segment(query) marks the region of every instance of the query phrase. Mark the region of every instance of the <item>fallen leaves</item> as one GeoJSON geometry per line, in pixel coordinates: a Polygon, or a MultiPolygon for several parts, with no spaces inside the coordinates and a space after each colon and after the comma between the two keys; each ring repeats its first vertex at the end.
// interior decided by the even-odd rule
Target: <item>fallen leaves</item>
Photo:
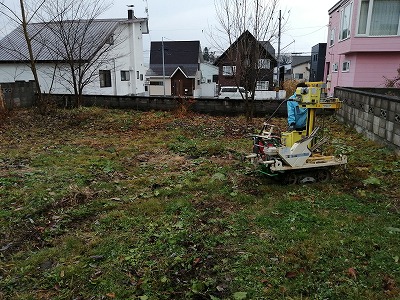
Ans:
{"type": "Polygon", "coordinates": [[[347,270],[347,275],[351,278],[355,280],[357,279],[357,274],[356,270],[352,267],[347,270]]]}
{"type": "Polygon", "coordinates": [[[301,274],[302,274],[306,273],[306,269],[301,267],[296,270],[291,271],[287,271],[285,275],[285,278],[289,278],[290,279],[295,278],[301,274]]]}

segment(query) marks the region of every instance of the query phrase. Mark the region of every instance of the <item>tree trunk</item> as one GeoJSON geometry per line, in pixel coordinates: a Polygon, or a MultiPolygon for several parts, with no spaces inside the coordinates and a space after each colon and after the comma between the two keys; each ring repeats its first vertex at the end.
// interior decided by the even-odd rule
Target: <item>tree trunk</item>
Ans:
{"type": "Polygon", "coordinates": [[[40,113],[44,114],[47,110],[47,106],[43,98],[42,94],[39,80],[36,67],[36,63],[32,47],[31,39],[29,35],[27,27],[28,27],[28,24],[26,19],[24,3],[23,0],[20,0],[21,13],[22,17],[22,25],[24,36],[26,41],[29,54],[30,66],[34,78],[36,89],[36,91],[38,96],[36,105],[38,106],[40,113]]]}

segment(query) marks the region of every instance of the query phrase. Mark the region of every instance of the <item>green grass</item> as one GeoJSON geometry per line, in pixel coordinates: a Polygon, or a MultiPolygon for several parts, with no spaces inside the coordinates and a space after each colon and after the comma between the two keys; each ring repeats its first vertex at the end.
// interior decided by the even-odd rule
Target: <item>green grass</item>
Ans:
{"type": "MultiPolygon", "coordinates": [[[[249,166],[240,162],[241,155],[252,151],[251,140],[244,138],[249,130],[243,118],[228,118],[197,115],[179,118],[170,113],[129,111],[81,108],[77,110],[59,111],[50,116],[40,116],[31,111],[16,111],[2,120],[0,142],[0,299],[391,299],[399,299],[400,255],[399,189],[400,161],[391,151],[367,140],[349,128],[327,118],[323,124],[329,124],[324,131],[333,140],[325,149],[331,153],[345,153],[350,157],[347,170],[337,169],[331,182],[305,185],[286,186],[248,170],[249,166]]],[[[259,127],[263,120],[255,119],[255,128],[259,127]]],[[[275,118],[274,123],[284,124],[285,120],[275,118]]]]}

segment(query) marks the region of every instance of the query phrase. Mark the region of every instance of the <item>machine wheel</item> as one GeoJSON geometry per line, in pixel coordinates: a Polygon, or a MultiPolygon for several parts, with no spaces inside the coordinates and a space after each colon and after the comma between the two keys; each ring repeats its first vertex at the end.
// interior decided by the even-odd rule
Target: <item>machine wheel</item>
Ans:
{"type": "Polygon", "coordinates": [[[327,169],[322,169],[318,170],[317,174],[317,178],[318,182],[326,182],[330,180],[331,178],[331,172],[327,169]]]}
{"type": "Polygon", "coordinates": [[[289,173],[285,174],[285,184],[290,185],[292,185],[297,184],[298,180],[298,177],[296,173],[292,172],[287,172],[289,173]]]}

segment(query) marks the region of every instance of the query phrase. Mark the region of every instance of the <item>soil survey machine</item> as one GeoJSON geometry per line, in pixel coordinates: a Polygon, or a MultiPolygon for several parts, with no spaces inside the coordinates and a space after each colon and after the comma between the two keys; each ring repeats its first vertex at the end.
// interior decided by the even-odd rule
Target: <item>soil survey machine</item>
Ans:
{"type": "Polygon", "coordinates": [[[331,177],[331,169],[334,167],[347,164],[347,156],[326,156],[321,154],[316,151],[326,140],[315,141],[319,127],[315,127],[316,111],[320,109],[335,110],[341,108],[341,101],[336,98],[328,98],[326,92],[326,84],[322,82],[308,82],[306,87],[298,87],[296,90],[296,100],[301,108],[307,108],[307,118],[306,129],[301,131],[296,130],[284,132],[280,132],[276,126],[264,123],[260,133],[251,135],[253,139],[253,153],[245,157],[258,167],[260,172],[289,184],[323,181],[328,181],[331,177]]]}

